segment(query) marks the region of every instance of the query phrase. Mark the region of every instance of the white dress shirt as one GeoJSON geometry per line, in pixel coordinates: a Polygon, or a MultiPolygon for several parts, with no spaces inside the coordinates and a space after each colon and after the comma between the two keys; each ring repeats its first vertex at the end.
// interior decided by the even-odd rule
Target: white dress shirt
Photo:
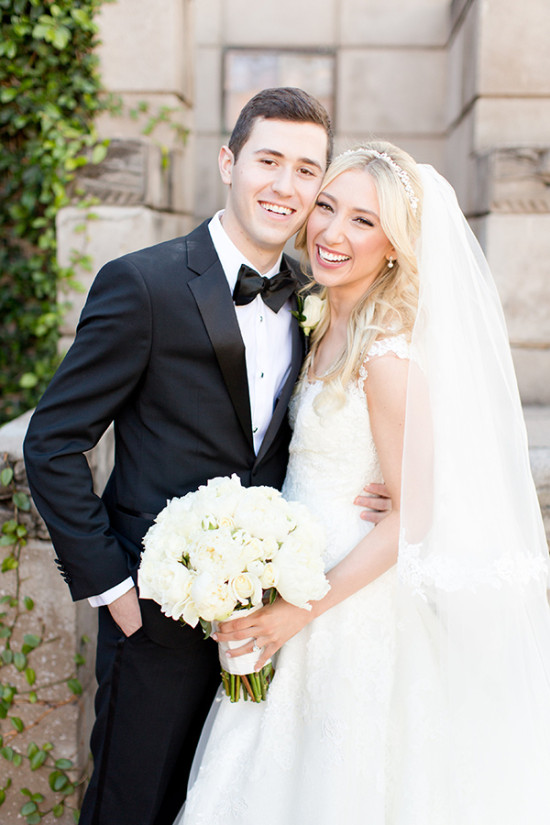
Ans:
{"type": "MultiPolygon", "coordinates": [[[[290,371],[292,350],[291,333],[292,317],[288,300],[277,314],[264,304],[260,294],[249,304],[234,307],[245,347],[246,366],[249,390],[254,449],[257,455],[271,419],[276,400],[290,371]]],[[[257,271],[256,267],[247,260],[226,234],[220,219],[223,214],[223,209],[213,217],[208,226],[213,243],[226,276],[231,294],[235,286],[241,264],[245,263],[257,271]]],[[[91,606],[96,607],[108,605],[134,587],[133,578],[129,578],[101,594],[88,599],[91,606]]],[[[259,273],[269,278],[279,272],[282,254],[276,264],[269,271],[259,273]]]]}

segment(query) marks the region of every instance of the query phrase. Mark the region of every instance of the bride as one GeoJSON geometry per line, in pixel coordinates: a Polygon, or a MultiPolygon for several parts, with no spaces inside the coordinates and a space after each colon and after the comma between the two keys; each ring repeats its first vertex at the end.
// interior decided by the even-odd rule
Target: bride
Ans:
{"type": "Polygon", "coordinates": [[[354,825],[547,825],[550,804],[550,618],[547,599],[548,553],[529,467],[525,431],[500,305],[487,265],[459,209],[452,188],[431,167],[419,166],[405,153],[388,143],[372,142],[341,155],[332,163],[302,238],[315,281],[322,286],[325,303],[290,411],[294,430],[284,496],[304,502],[325,524],[329,593],[308,612],[279,600],[257,613],[221,626],[218,640],[246,640],[235,656],[262,647],[258,669],[280,649],[267,701],[259,705],[217,698],[203,733],[187,803],[175,825],[333,825],[340,820],[354,825]],[[368,480],[385,481],[393,502],[392,513],[376,526],[364,522],[350,503],[368,480]]]}

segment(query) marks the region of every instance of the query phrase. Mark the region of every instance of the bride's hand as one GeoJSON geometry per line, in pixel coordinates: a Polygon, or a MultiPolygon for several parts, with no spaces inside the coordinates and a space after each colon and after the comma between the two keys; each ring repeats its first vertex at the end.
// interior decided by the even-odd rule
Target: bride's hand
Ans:
{"type": "Polygon", "coordinates": [[[362,519],[376,524],[383,520],[392,510],[392,501],[389,495],[385,484],[372,483],[365,486],[364,489],[365,493],[359,496],[355,499],[354,504],[364,508],[360,515],[362,519]]]}
{"type": "Polygon", "coordinates": [[[302,629],[312,618],[311,612],[288,603],[279,597],[273,604],[265,606],[258,611],[244,617],[221,623],[213,638],[221,642],[236,641],[245,639],[249,640],[240,647],[232,650],[228,655],[238,656],[252,652],[254,644],[263,649],[256,665],[256,670],[260,670],[263,666],[282,646],[288,640],[302,629]]]}

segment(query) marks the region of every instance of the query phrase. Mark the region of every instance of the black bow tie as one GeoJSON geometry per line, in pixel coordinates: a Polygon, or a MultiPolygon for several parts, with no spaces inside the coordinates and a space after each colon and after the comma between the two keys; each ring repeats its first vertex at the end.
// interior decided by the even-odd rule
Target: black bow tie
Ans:
{"type": "Polygon", "coordinates": [[[277,313],[294,291],[297,285],[296,279],[289,269],[283,269],[271,278],[264,277],[244,263],[240,268],[236,284],[233,293],[233,299],[236,305],[245,305],[251,303],[259,293],[266,305],[277,313]]]}

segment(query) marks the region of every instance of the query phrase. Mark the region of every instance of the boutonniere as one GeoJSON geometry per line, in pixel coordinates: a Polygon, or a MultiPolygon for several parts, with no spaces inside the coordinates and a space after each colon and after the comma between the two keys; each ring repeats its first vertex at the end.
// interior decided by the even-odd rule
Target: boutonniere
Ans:
{"type": "Polygon", "coordinates": [[[311,332],[318,324],[321,317],[325,301],[315,294],[310,294],[303,298],[297,295],[298,306],[298,310],[291,313],[298,321],[306,337],[308,337],[311,332]]]}

